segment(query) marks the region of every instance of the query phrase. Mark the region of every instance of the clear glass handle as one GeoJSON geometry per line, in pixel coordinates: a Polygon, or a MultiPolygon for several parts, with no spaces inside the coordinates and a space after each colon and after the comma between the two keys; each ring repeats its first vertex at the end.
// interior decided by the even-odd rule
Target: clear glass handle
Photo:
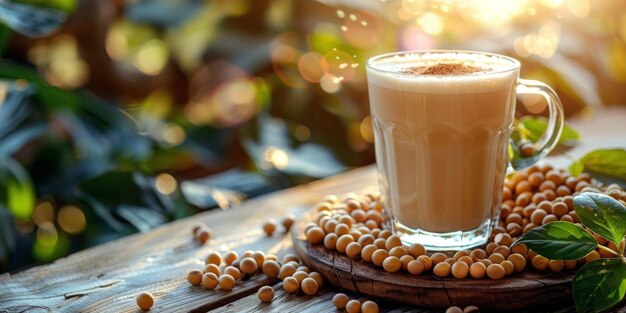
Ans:
{"type": "Polygon", "coordinates": [[[551,87],[541,82],[534,80],[519,79],[516,91],[518,96],[530,94],[539,95],[546,99],[549,112],[548,124],[545,133],[534,143],[525,143],[523,146],[511,145],[512,149],[511,165],[514,170],[521,170],[534,164],[547,155],[557,144],[563,128],[564,120],[564,116],[562,106],[557,94],[551,87]]]}

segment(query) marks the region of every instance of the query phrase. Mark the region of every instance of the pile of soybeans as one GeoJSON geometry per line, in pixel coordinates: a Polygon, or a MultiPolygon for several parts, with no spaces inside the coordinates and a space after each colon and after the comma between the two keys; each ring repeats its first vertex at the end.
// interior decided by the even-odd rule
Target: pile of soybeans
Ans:
{"type": "MultiPolygon", "coordinates": [[[[430,254],[421,244],[406,245],[388,229],[389,218],[384,212],[378,191],[374,187],[367,188],[358,194],[350,193],[339,197],[332,195],[326,196],[315,207],[317,214],[313,222],[306,225],[304,230],[308,242],[312,244],[323,244],[327,249],[334,250],[349,257],[371,263],[389,272],[405,271],[414,276],[431,272],[438,277],[475,278],[501,279],[514,273],[524,271],[528,265],[540,271],[547,270],[554,272],[573,270],[580,265],[602,257],[611,257],[603,250],[595,250],[580,260],[550,260],[527,248],[524,244],[511,245],[518,237],[536,227],[559,220],[574,223],[579,223],[573,205],[573,198],[583,192],[597,192],[607,194],[626,205],[626,192],[618,185],[603,186],[585,173],[573,178],[567,171],[545,164],[531,167],[507,177],[504,184],[499,224],[493,230],[489,242],[484,249],[464,250],[451,254],[438,252],[430,254]]],[[[592,233],[601,245],[613,245],[599,236],[592,233]]]]}

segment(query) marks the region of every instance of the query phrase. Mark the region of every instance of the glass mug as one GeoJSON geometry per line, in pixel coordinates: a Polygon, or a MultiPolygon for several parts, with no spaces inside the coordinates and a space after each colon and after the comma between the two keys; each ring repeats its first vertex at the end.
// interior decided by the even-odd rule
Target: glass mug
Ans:
{"type": "Polygon", "coordinates": [[[530,166],[548,154],[558,141],[563,126],[563,111],[557,95],[550,87],[538,81],[519,79],[520,62],[515,59],[499,55],[479,52],[434,50],[428,51],[398,52],[376,56],[368,60],[366,68],[374,133],[379,185],[384,208],[391,218],[392,232],[400,237],[405,244],[420,243],[430,250],[442,251],[466,249],[486,243],[492,228],[498,225],[504,178],[508,168],[517,170],[530,166]],[[534,146],[533,155],[509,159],[510,136],[513,129],[516,99],[518,95],[538,95],[546,99],[550,114],[547,131],[534,146]],[[406,70],[410,67],[427,67],[439,63],[460,63],[485,69],[476,73],[447,75],[417,75],[406,70]]]}

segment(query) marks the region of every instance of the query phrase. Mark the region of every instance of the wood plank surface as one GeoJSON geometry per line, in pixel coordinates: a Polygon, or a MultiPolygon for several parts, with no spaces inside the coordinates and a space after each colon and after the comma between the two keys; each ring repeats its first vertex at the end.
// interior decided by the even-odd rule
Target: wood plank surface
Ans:
{"type": "Polygon", "coordinates": [[[7,274],[0,276],[0,311],[21,312],[36,307],[46,311],[63,312],[139,312],[133,300],[140,291],[152,292],[156,299],[154,309],[158,312],[179,312],[196,310],[207,311],[248,295],[264,284],[263,275],[259,275],[246,282],[238,282],[236,288],[229,292],[217,291],[208,291],[198,287],[191,287],[185,277],[189,270],[203,268],[204,258],[211,250],[226,251],[233,249],[242,252],[246,250],[260,250],[280,255],[291,252],[291,240],[288,234],[276,234],[269,238],[262,232],[261,225],[267,218],[279,219],[290,212],[298,216],[324,195],[332,193],[343,193],[362,188],[375,182],[375,170],[371,167],[355,170],[339,176],[246,201],[239,207],[228,210],[211,211],[164,225],[146,233],[133,235],[70,255],[51,264],[37,267],[11,275],[7,274]],[[200,246],[193,242],[191,234],[192,225],[200,221],[206,223],[215,233],[208,244],[200,246]]]}
{"type": "MultiPolygon", "coordinates": [[[[375,169],[371,166],[326,179],[246,201],[235,209],[210,211],[164,225],[148,232],[130,236],[76,253],[50,264],[36,267],[14,274],[0,275],[0,312],[140,312],[134,302],[135,295],[142,291],[152,292],[156,299],[152,312],[182,312],[215,310],[219,312],[265,312],[269,311],[292,312],[335,312],[329,300],[339,289],[326,285],[317,297],[285,294],[281,288],[277,288],[277,299],[270,305],[260,304],[254,293],[261,285],[276,282],[264,280],[263,274],[244,282],[240,281],[232,292],[208,291],[198,287],[192,287],[186,282],[185,275],[190,269],[202,269],[204,257],[211,251],[244,250],[261,250],[279,255],[293,252],[289,234],[276,234],[266,238],[261,229],[261,223],[268,218],[278,219],[290,212],[301,217],[312,204],[326,194],[340,194],[358,190],[376,183],[375,169]],[[214,235],[208,244],[199,247],[191,239],[191,226],[201,220],[214,230],[214,235]]],[[[584,136],[581,145],[567,152],[572,156],[580,156],[589,150],[601,147],[626,147],[626,108],[619,107],[599,111],[590,119],[580,118],[570,123],[584,136]]],[[[380,304],[384,312],[430,312],[419,308],[384,302],[380,304]]],[[[566,167],[571,161],[566,157],[552,157],[550,163],[566,167]]]]}

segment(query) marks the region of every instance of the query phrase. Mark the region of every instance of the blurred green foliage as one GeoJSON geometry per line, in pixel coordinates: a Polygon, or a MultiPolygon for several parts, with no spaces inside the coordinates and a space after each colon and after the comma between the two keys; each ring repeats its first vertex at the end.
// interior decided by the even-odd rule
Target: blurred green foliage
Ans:
{"type": "MultiPolygon", "coordinates": [[[[537,142],[548,126],[548,121],[546,118],[538,117],[533,117],[527,116],[520,119],[517,124],[516,131],[520,133],[520,138],[529,140],[533,142],[537,142]]],[[[559,138],[559,144],[575,144],[580,138],[580,134],[576,131],[567,125],[564,125],[561,134],[559,138]]]]}
{"type": "Polygon", "coordinates": [[[616,178],[622,182],[626,181],[626,149],[620,148],[616,148],[614,149],[602,149],[591,151],[572,164],[569,169],[572,174],[577,176],[584,171],[603,176],[603,178],[613,179],[612,182],[620,183],[614,180],[616,178]]]}
{"type": "Polygon", "coordinates": [[[57,9],[68,13],[73,11],[76,7],[76,0],[11,0],[16,3],[26,4],[34,7],[41,8],[46,8],[57,9]]]}

